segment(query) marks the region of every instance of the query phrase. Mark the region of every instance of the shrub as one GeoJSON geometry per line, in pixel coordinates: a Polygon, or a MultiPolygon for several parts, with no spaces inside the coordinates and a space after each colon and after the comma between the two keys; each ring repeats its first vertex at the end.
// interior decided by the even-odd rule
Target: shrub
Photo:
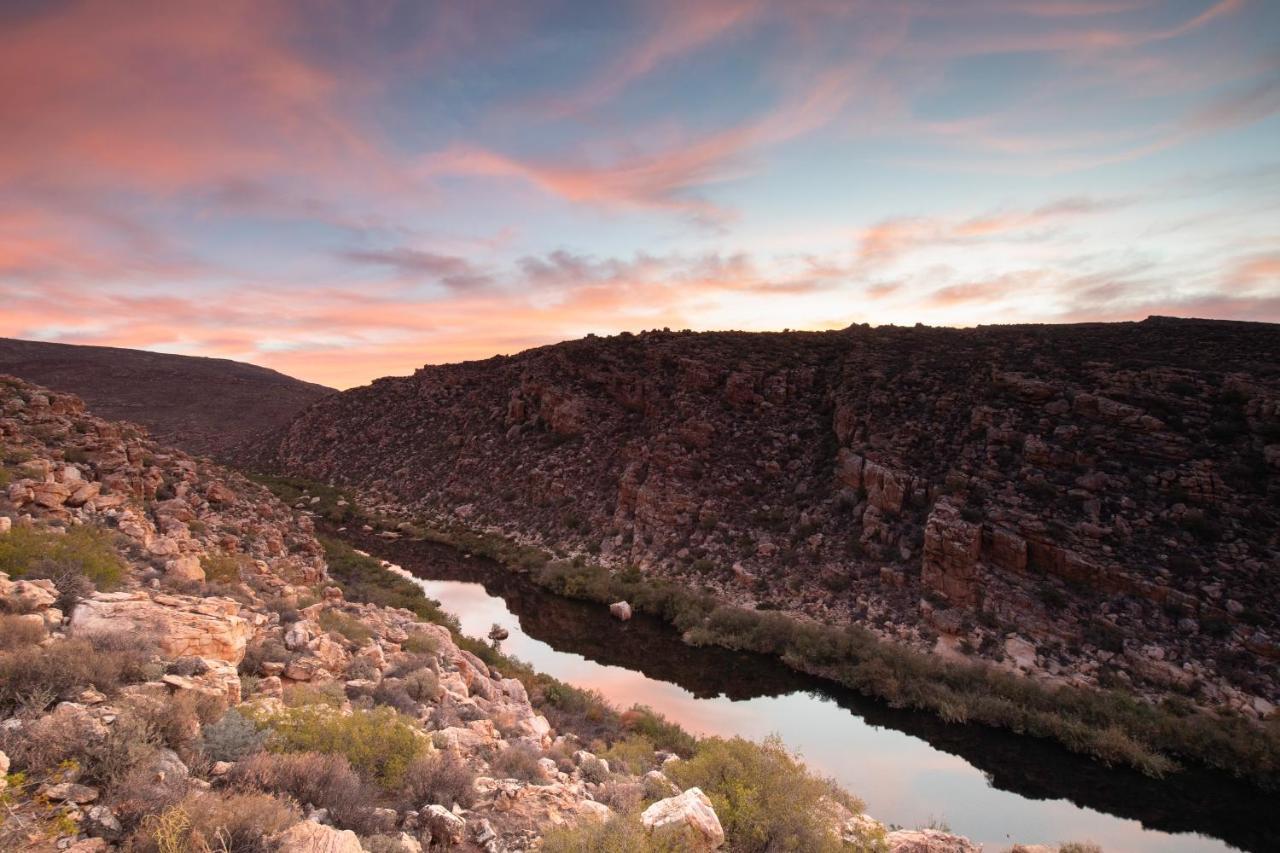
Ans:
{"type": "Polygon", "coordinates": [[[227,554],[204,554],[200,560],[200,564],[205,574],[206,581],[214,583],[227,584],[239,583],[241,579],[241,558],[235,555],[227,554]]]}
{"type": "Polygon", "coordinates": [[[467,766],[448,754],[422,755],[410,763],[406,769],[398,794],[400,808],[417,810],[428,804],[437,804],[449,809],[456,805],[467,809],[475,803],[474,774],[467,766]]]}
{"type": "Polygon", "coordinates": [[[244,656],[237,670],[244,675],[255,675],[260,673],[262,664],[268,662],[287,663],[294,657],[279,639],[271,638],[252,640],[246,647],[244,656]]]}
{"type": "Polygon", "coordinates": [[[42,624],[30,618],[16,615],[0,614],[0,652],[6,652],[34,645],[45,638],[47,632],[42,624]]]}
{"type": "Polygon", "coordinates": [[[841,800],[854,811],[861,811],[861,805],[828,781],[815,776],[789,754],[777,738],[771,738],[759,745],[740,738],[729,739],[711,738],[701,742],[693,758],[673,764],[670,774],[681,788],[700,787],[709,797],[724,828],[729,846],[736,851],[763,851],[779,849],[818,851],[840,851],[841,844],[821,812],[820,798],[825,796],[841,800]]]}
{"type": "Polygon", "coordinates": [[[332,754],[306,753],[282,754],[259,753],[235,765],[228,775],[228,783],[242,789],[256,789],[268,793],[289,795],[300,803],[327,810],[339,825],[360,832],[369,831],[376,793],[358,776],[344,756],[332,754]]]}
{"type": "Polygon", "coordinates": [[[265,736],[253,722],[237,710],[232,709],[216,722],[203,727],[201,734],[202,749],[211,760],[236,762],[260,751],[265,744],[265,736]]]}
{"type": "Polygon", "coordinates": [[[298,821],[300,817],[296,810],[286,803],[269,795],[257,793],[234,793],[228,794],[208,792],[187,797],[177,804],[147,818],[127,842],[126,847],[135,853],[184,853],[188,851],[215,850],[221,853],[267,853],[275,848],[269,839],[298,821]]]}
{"type": "Polygon", "coordinates": [[[545,782],[539,762],[542,756],[540,751],[527,743],[517,742],[497,753],[490,762],[492,774],[501,778],[512,778],[526,782],[541,783],[545,782]]]}
{"type": "Polygon", "coordinates": [[[610,773],[609,764],[594,756],[583,760],[578,767],[581,777],[586,781],[599,784],[609,781],[610,773]]]}
{"type": "Polygon", "coordinates": [[[137,637],[102,634],[94,637],[76,637],[59,641],[34,650],[26,649],[0,654],[0,711],[10,711],[22,704],[26,697],[36,694],[48,694],[50,699],[69,698],[90,685],[106,694],[114,694],[123,683],[145,679],[144,666],[150,658],[150,650],[137,637]]]}
{"type": "Polygon", "coordinates": [[[335,753],[342,754],[359,773],[392,791],[399,786],[410,763],[425,751],[425,742],[414,727],[392,708],[381,707],[370,710],[356,710],[349,715],[341,715],[321,706],[307,706],[288,710],[263,720],[271,732],[271,747],[279,751],[335,753]]]}
{"type": "Polygon", "coordinates": [[[50,563],[64,571],[84,577],[100,589],[108,589],[118,584],[127,566],[114,547],[110,536],[104,531],[92,525],[80,525],[59,533],[25,527],[16,527],[0,539],[0,571],[15,577],[26,576],[32,569],[50,563]]]}
{"type": "Polygon", "coordinates": [[[387,607],[408,609],[426,621],[446,626],[456,633],[460,630],[456,620],[441,609],[439,603],[428,598],[417,585],[384,569],[378,561],[362,554],[339,540],[323,536],[319,539],[324,548],[330,575],[342,590],[347,600],[375,604],[387,607]]]}
{"type": "Polygon", "coordinates": [[[636,734],[615,742],[603,755],[614,769],[634,775],[642,775],[655,766],[655,748],[653,743],[647,736],[636,734]]]}
{"type": "Polygon", "coordinates": [[[673,842],[663,842],[652,839],[641,823],[637,814],[633,813],[612,816],[605,822],[585,821],[576,826],[554,829],[546,833],[542,849],[544,853],[678,853],[684,848],[673,842]]]}
{"type": "Polygon", "coordinates": [[[409,634],[405,641],[401,645],[401,649],[406,652],[417,655],[437,655],[439,650],[439,641],[435,636],[422,631],[417,631],[409,634]]]}
{"type": "Polygon", "coordinates": [[[341,682],[332,681],[323,683],[296,683],[285,686],[283,692],[283,701],[286,706],[292,708],[313,705],[321,705],[337,708],[342,706],[346,698],[344,687],[341,682]]]}
{"type": "Polygon", "coordinates": [[[328,609],[320,613],[318,620],[320,627],[325,631],[337,633],[357,645],[362,645],[373,637],[372,631],[358,619],[333,609],[328,609]]]}
{"type": "Polygon", "coordinates": [[[1102,849],[1100,845],[1090,841],[1082,842],[1064,842],[1059,847],[1058,853],[1102,853],[1102,849]]]}

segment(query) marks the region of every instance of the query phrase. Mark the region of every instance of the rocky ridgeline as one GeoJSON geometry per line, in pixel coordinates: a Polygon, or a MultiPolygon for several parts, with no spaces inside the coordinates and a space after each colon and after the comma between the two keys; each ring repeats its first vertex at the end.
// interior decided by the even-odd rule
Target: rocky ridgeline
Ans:
{"type": "Polygon", "coordinates": [[[322,399],[297,418],[272,453],[282,470],[355,488],[381,510],[481,529],[616,568],[630,566],[713,590],[728,601],[865,625],[887,639],[951,656],[985,659],[1050,681],[1113,686],[1264,718],[1280,697],[1280,583],[1280,329],[1274,325],[1153,318],[1141,323],[956,329],[855,327],[838,332],[765,334],[662,332],[584,339],[484,361],[433,367],[322,399]]]}
{"type": "MultiPolygon", "coordinates": [[[[295,514],[247,479],[203,460],[157,446],[137,427],[93,418],[79,400],[0,376],[0,434],[7,484],[0,492],[0,558],[30,570],[13,577],[0,573],[0,664],[9,679],[31,679],[35,660],[62,660],[73,670],[87,659],[134,660],[134,669],[103,680],[101,665],[81,682],[55,671],[28,692],[0,683],[0,756],[0,849],[75,851],[212,849],[279,850],[288,853],[417,853],[425,848],[512,851],[538,849],[548,830],[610,820],[622,803],[648,802],[640,818],[643,831],[686,850],[712,850],[725,844],[725,833],[708,797],[695,786],[682,791],[662,771],[680,758],[657,752],[646,775],[628,775],[587,751],[572,732],[556,732],[532,704],[524,686],[460,647],[448,628],[422,622],[410,611],[347,601],[329,579],[324,553],[305,513],[295,514]],[[389,695],[403,722],[386,730],[428,768],[453,767],[456,778],[450,795],[406,802],[407,780],[355,807],[340,798],[352,770],[318,763],[282,782],[281,757],[243,748],[263,731],[299,732],[331,718],[374,720],[389,695]],[[118,573],[99,573],[101,590],[55,569],[118,560],[118,573]],[[106,556],[56,550],[85,529],[99,530],[106,556]],[[50,547],[51,560],[21,563],[33,541],[50,547]],[[530,764],[517,779],[503,772],[517,753],[530,764]]],[[[830,800],[826,805],[832,837],[843,836],[853,849],[897,851],[976,851],[963,839],[930,829],[895,832],[830,800]]],[[[401,756],[393,749],[371,773],[382,774],[401,756]]],[[[342,753],[349,745],[338,737],[327,748],[342,753]]]]}

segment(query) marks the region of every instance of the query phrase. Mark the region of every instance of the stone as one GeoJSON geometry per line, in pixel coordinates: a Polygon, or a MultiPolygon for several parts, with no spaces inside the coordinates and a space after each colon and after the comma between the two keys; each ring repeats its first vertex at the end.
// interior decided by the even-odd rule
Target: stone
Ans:
{"type": "Polygon", "coordinates": [[[716,849],[724,844],[725,838],[723,829],[710,801],[699,788],[693,787],[676,796],[658,801],[646,808],[641,816],[641,823],[651,835],[668,843],[679,843],[682,849],[693,851],[707,851],[716,849]]]}
{"type": "Polygon", "coordinates": [[[144,592],[120,592],[116,593],[98,593],[78,604],[71,616],[70,630],[73,635],[126,631],[156,642],[167,660],[190,655],[238,664],[242,660],[252,626],[237,614],[238,605],[230,599],[213,597],[197,598],[187,596],[157,595],[153,598],[144,592]]]}
{"type": "Polygon", "coordinates": [[[10,766],[10,759],[4,751],[0,749],[0,792],[3,792],[7,787],[7,776],[10,766]]]}
{"type": "Polygon", "coordinates": [[[192,555],[182,555],[166,562],[165,567],[166,576],[182,581],[193,582],[205,582],[206,576],[199,557],[192,555]]]}
{"type": "Polygon", "coordinates": [[[51,608],[57,600],[58,595],[57,588],[51,580],[43,579],[32,581],[23,580],[11,581],[7,574],[0,573],[0,611],[18,614],[30,614],[51,608]]]}
{"type": "Polygon", "coordinates": [[[465,821],[440,805],[432,804],[418,812],[422,824],[430,830],[434,842],[438,841],[450,846],[455,846],[462,843],[465,837],[466,825],[465,821]]]}
{"type": "Polygon", "coordinates": [[[982,525],[965,521],[961,516],[960,508],[945,497],[938,501],[931,512],[925,527],[921,581],[925,587],[943,595],[953,604],[966,607],[977,605],[979,597],[979,560],[982,542],[982,525]]]}
{"type": "Polygon", "coordinates": [[[83,804],[95,801],[99,797],[99,792],[96,788],[71,782],[64,782],[40,787],[40,794],[50,800],[83,804]]]}
{"type": "Polygon", "coordinates": [[[85,832],[91,836],[109,841],[119,841],[124,837],[124,831],[122,825],[111,808],[105,805],[97,804],[87,810],[82,825],[85,832]]]}
{"type": "Polygon", "coordinates": [[[611,604],[609,608],[611,615],[622,621],[629,621],[632,617],[632,607],[627,601],[620,601],[611,604]]]}
{"type": "Polygon", "coordinates": [[[276,849],[281,853],[364,853],[357,834],[349,830],[340,830],[309,820],[304,820],[286,830],[278,839],[276,849]]]}
{"type": "Polygon", "coordinates": [[[898,830],[885,835],[885,843],[889,853],[982,853],[982,847],[974,844],[966,838],[934,829],[922,829],[918,830],[898,830]]]}

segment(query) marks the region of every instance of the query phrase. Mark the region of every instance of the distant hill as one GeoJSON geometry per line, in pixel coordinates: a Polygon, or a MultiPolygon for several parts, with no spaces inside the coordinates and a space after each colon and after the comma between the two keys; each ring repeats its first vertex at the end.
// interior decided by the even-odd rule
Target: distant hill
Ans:
{"type": "Polygon", "coordinates": [[[0,338],[0,372],[83,398],[98,415],[111,419],[127,420],[146,426],[158,441],[197,454],[227,459],[233,451],[284,425],[309,404],[333,392],[330,388],[298,380],[267,368],[230,360],[177,355],[113,347],[83,346],[0,338]]]}

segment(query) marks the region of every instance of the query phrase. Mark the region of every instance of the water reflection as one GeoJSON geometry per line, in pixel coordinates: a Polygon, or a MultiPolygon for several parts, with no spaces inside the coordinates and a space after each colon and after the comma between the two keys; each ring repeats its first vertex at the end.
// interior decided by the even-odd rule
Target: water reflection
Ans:
{"type": "Polygon", "coordinates": [[[598,690],[616,705],[647,704],[694,732],[759,738],[776,732],[811,765],[832,776],[867,801],[870,814],[908,827],[944,818],[953,829],[999,851],[1014,841],[1049,843],[1090,838],[1109,851],[1223,851],[1233,845],[1246,850],[1266,850],[1280,834],[1280,823],[1271,799],[1218,773],[1186,773],[1162,783],[1129,771],[1109,769],[1069,753],[1051,743],[976,726],[949,724],[930,714],[897,710],[826,682],[799,674],[770,658],[720,649],[688,647],[669,626],[641,614],[624,624],[610,617],[605,608],[552,595],[499,566],[431,542],[361,540],[353,543],[402,566],[421,578],[427,592],[460,618],[465,633],[483,638],[495,622],[512,632],[502,649],[565,681],[598,690]]]}

